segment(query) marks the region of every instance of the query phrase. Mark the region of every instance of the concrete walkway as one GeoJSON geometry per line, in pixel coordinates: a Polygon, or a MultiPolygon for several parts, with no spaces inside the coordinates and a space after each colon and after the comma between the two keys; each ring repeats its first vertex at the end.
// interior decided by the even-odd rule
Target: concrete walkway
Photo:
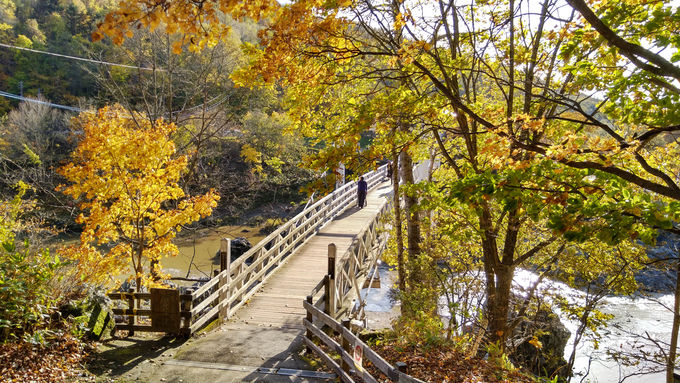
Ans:
{"type": "Polygon", "coordinates": [[[171,352],[167,351],[151,363],[156,368],[148,368],[142,374],[130,374],[129,378],[152,382],[317,382],[334,381],[335,375],[327,373],[314,373],[312,368],[302,355],[302,320],[305,314],[302,303],[308,293],[324,276],[327,270],[327,248],[329,243],[336,243],[338,257],[342,256],[350,245],[355,235],[374,217],[385,198],[392,191],[388,181],[373,189],[367,196],[367,206],[362,209],[353,206],[323,228],[283,266],[235,317],[219,327],[191,339],[171,352]]]}

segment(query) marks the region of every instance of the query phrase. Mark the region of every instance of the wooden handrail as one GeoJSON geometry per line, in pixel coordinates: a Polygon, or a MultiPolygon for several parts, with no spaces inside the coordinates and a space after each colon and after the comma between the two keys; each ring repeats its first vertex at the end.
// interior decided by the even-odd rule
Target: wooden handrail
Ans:
{"type": "MultiPolygon", "coordinates": [[[[323,332],[314,322],[314,319],[338,333],[342,339],[346,340],[355,347],[360,347],[364,357],[393,382],[403,382],[422,383],[422,381],[402,372],[397,368],[393,366],[368,346],[357,336],[339,322],[310,303],[303,301],[303,306],[307,312],[311,314],[313,320],[303,319],[304,327],[339,355],[344,360],[351,365],[353,361],[352,357],[341,347],[339,343],[323,332]]],[[[365,381],[376,382],[378,381],[366,371],[356,371],[365,381]]],[[[333,360],[318,347],[314,351],[322,353],[323,360],[333,360]]],[[[351,378],[339,374],[344,382],[352,382],[351,378]]],[[[305,337],[305,344],[313,343],[312,340],[305,337]]],[[[339,366],[336,365],[331,367],[338,372],[339,366]]]]}
{"type": "Polygon", "coordinates": [[[335,281],[336,285],[335,289],[339,296],[338,303],[342,305],[348,301],[351,296],[356,295],[360,298],[360,286],[356,285],[360,282],[358,281],[353,282],[347,278],[355,278],[360,276],[357,270],[362,270],[366,269],[366,273],[374,266],[382,249],[381,249],[371,256],[369,246],[363,242],[365,238],[370,232],[377,238],[377,231],[381,229],[380,223],[383,215],[391,205],[391,201],[384,201],[380,207],[378,212],[372,220],[364,225],[355,238],[350,246],[340,259],[339,272],[335,281]]]}
{"type": "MultiPolygon", "coordinates": [[[[365,236],[372,232],[376,235],[378,230],[383,229],[379,224],[382,217],[387,210],[391,208],[393,201],[390,199],[383,201],[375,217],[363,226],[348,249],[340,258],[339,272],[335,282],[336,285],[335,290],[340,298],[336,302],[341,305],[346,303],[355,293],[360,300],[360,288],[356,279],[361,276],[354,271],[366,269],[370,270],[375,264],[382,250],[376,252],[370,258],[370,251],[367,245],[362,246],[365,236]],[[348,280],[348,278],[354,279],[354,281],[348,280]]],[[[413,170],[416,182],[422,181],[427,175],[426,171],[429,167],[429,160],[426,160],[414,165],[413,170]]],[[[333,309],[334,312],[340,313],[343,311],[333,309]]],[[[376,180],[372,178],[372,183],[376,180]]]]}
{"type": "MultiPolygon", "coordinates": [[[[351,344],[362,349],[364,356],[378,369],[393,382],[422,383],[422,381],[406,374],[388,363],[379,355],[371,349],[349,330],[349,325],[343,326],[334,316],[340,316],[343,311],[333,307],[325,307],[323,311],[319,308],[320,304],[333,304],[337,301],[342,308],[348,298],[355,294],[361,299],[359,282],[357,278],[368,277],[368,272],[374,267],[378,257],[386,245],[386,241],[382,240],[379,249],[374,249],[373,242],[379,239],[378,231],[382,228],[381,219],[393,202],[389,200],[383,202],[374,218],[362,227],[350,246],[340,259],[340,265],[335,265],[335,257],[329,257],[329,262],[333,262],[333,276],[328,275],[321,281],[314,288],[303,304],[308,316],[302,321],[307,330],[304,341],[309,350],[313,351],[323,359],[326,364],[338,374],[343,382],[354,382],[347,373],[353,361],[345,346],[351,344]],[[317,338],[341,357],[342,367],[329,355],[314,343],[313,337],[317,338]],[[315,319],[332,329],[341,336],[341,345],[315,325],[315,319]],[[314,296],[326,285],[323,297],[314,302],[314,296]],[[339,299],[328,299],[327,294],[332,294],[339,299]],[[329,286],[331,280],[333,285],[329,286]]],[[[417,182],[421,180],[428,174],[425,170],[429,165],[427,160],[413,167],[417,182]]],[[[365,370],[359,369],[354,373],[366,382],[376,382],[378,381],[365,370]]],[[[374,184],[378,178],[372,177],[366,181],[374,184]]]]}

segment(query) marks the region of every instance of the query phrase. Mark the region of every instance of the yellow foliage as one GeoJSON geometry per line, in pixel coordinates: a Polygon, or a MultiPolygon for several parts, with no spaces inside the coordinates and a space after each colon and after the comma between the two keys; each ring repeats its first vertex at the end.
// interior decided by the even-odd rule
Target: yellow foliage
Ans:
{"type": "Polygon", "coordinates": [[[529,343],[535,347],[537,349],[542,349],[542,344],[535,335],[531,340],[528,341],[528,343],[529,343]]]}
{"type": "MultiPolygon", "coordinates": [[[[129,35],[133,25],[139,23],[151,29],[164,28],[166,33],[174,33],[179,30],[185,34],[186,41],[190,42],[189,50],[194,51],[207,46],[213,46],[216,42],[224,39],[228,35],[230,27],[220,21],[221,14],[228,14],[236,19],[251,18],[256,20],[279,7],[275,0],[253,0],[249,1],[231,0],[217,0],[209,2],[204,1],[198,2],[191,0],[121,0],[116,11],[109,13],[91,37],[95,41],[102,39],[106,35],[110,36],[115,44],[121,44],[129,35]]],[[[181,52],[181,47],[173,46],[174,53],[181,52]]]]}
{"type": "Polygon", "coordinates": [[[210,215],[219,198],[213,189],[204,195],[193,197],[186,196],[178,184],[180,176],[187,166],[187,156],[177,156],[170,136],[175,130],[175,125],[159,120],[153,124],[138,114],[131,115],[120,106],[102,108],[95,112],[84,112],[74,119],[74,127],[82,129],[83,139],[72,154],[72,161],[58,170],[72,184],[59,187],[66,194],[76,199],[82,212],[76,221],[84,225],[80,244],[61,250],[64,256],[77,262],[79,268],[90,271],[84,274],[93,282],[101,282],[109,275],[123,272],[123,265],[130,262],[138,280],[142,279],[145,262],[177,254],[177,247],[170,242],[182,226],[210,215]],[[102,253],[100,245],[108,245],[108,250],[102,253]]]}
{"type": "Polygon", "coordinates": [[[262,172],[262,166],[261,153],[255,148],[248,144],[243,144],[241,151],[241,156],[244,158],[245,162],[249,163],[254,166],[255,172],[262,172]]]}

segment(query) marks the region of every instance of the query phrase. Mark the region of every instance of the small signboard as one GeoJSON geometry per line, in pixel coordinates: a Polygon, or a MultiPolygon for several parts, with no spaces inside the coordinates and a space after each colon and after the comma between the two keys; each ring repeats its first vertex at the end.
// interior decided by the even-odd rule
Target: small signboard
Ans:
{"type": "Polygon", "coordinates": [[[354,348],[353,358],[354,364],[358,371],[363,371],[362,364],[363,350],[360,344],[356,344],[354,348]]]}

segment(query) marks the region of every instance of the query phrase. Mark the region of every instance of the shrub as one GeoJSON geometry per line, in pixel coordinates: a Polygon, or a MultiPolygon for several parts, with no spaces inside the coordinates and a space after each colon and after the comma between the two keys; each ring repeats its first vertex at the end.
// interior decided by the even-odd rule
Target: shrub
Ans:
{"type": "Polygon", "coordinates": [[[19,184],[19,191],[13,200],[0,202],[0,215],[3,219],[0,223],[0,343],[26,336],[30,338],[33,332],[43,324],[50,319],[51,308],[55,303],[55,298],[51,292],[50,284],[57,278],[57,271],[63,264],[58,257],[50,255],[48,249],[32,249],[28,240],[18,241],[15,235],[28,227],[19,218],[22,212],[30,209],[33,205],[22,200],[27,188],[24,184],[19,184]]]}

